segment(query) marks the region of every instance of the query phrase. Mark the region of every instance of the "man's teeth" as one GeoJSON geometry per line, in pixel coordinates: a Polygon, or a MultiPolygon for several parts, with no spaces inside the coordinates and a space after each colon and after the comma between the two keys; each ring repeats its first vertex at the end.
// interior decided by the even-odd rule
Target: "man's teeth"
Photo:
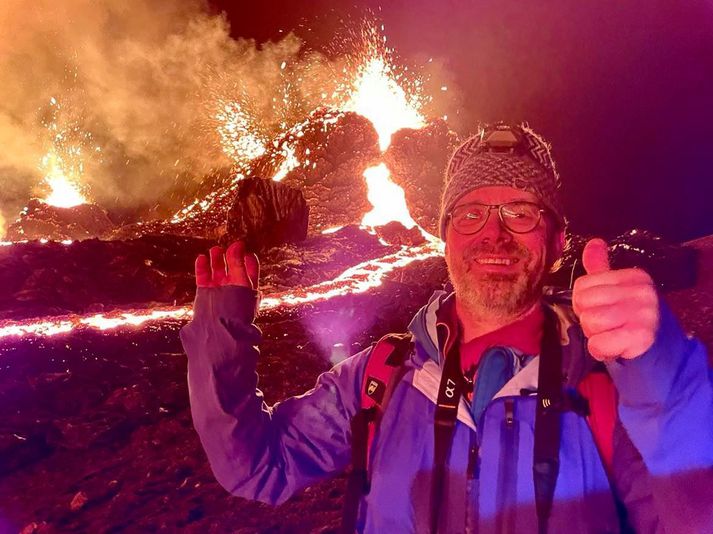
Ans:
{"type": "Polygon", "coordinates": [[[505,258],[480,258],[475,261],[480,264],[487,264],[506,265],[510,265],[516,262],[516,260],[505,258]]]}

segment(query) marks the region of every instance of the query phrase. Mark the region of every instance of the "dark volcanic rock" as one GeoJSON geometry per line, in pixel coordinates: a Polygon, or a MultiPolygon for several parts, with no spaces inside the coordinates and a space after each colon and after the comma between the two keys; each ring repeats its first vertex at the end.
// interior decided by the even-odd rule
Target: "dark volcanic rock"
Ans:
{"type": "Polygon", "coordinates": [[[45,239],[52,240],[80,240],[99,237],[105,237],[113,231],[115,226],[101,207],[91,204],[84,204],[69,208],[63,208],[50,205],[38,199],[32,199],[20,215],[19,219],[8,227],[7,238],[12,241],[45,239]]]}
{"type": "Polygon", "coordinates": [[[243,240],[250,250],[261,251],[274,246],[302,241],[307,235],[307,230],[309,209],[301,192],[283,183],[259,178],[250,178],[239,181],[234,202],[227,215],[227,233],[223,241],[225,244],[234,240],[243,240]]]}
{"type": "MultiPolygon", "coordinates": [[[[614,268],[640,267],[650,274],[661,290],[669,291],[691,287],[696,284],[697,274],[697,251],[691,247],[666,242],[663,238],[645,230],[633,229],[609,241],[610,264],[614,268]]],[[[583,249],[590,238],[572,234],[568,236],[568,243],[556,272],[551,275],[548,283],[561,287],[570,287],[574,280],[585,273],[581,260],[583,249]]]]}
{"type": "Polygon", "coordinates": [[[303,242],[298,245],[293,244],[272,248],[259,256],[261,264],[261,289],[267,294],[315,284],[332,279],[354,265],[398,251],[398,246],[385,246],[379,240],[378,236],[371,234],[355,225],[350,225],[328,234],[319,234],[310,236],[303,242]]]}
{"type": "Polygon", "coordinates": [[[377,227],[375,230],[378,236],[390,244],[413,246],[421,245],[425,242],[425,238],[417,226],[407,229],[402,223],[395,221],[391,221],[385,225],[377,227]]]}
{"type": "Polygon", "coordinates": [[[171,236],[145,236],[139,239],[128,241],[113,241],[87,240],[66,245],[58,242],[41,243],[37,242],[21,243],[0,248],[0,319],[17,319],[36,316],[108,311],[123,306],[144,306],[151,303],[173,304],[191,302],[194,292],[193,267],[196,255],[204,252],[214,243],[200,239],[171,236]]]}
{"type": "Polygon", "coordinates": [[[159,220],[128,225],[115,232],[112,237],[125,239],[155,233],[203,237],[218,241],[225,241],[227,215],[244,176],[259,176],[280,182],[302,192],[309,208],[308,228],[310,233],[317,233],[323,230],[360,222],[363,215],[371,209],[367,196],[367,188],[363,174],[367,168],[377,163],[381,154],[377,134],[369,120],[355,113],[337,111],[324,108],[315,111],[303,122],[296,125],[272,143],[267,153],[247,163],[240,169],[222,169],[204,178],[211,187],[201,189],[196,199],[170,220],[159,220]]]}
{"type": "Polygon", "coordinates": [[[437,119],[419,130],[403,129],[393,135],[391,144],[384,155],[384,160],[391,172],[392,180],[404,189],[406,202],[412,217],[420,226],[433,235],[438,235],[438,218],[440,206],[440,200],[444,184],[444,176],[447,163],[458,142],[456,134],[449,130],[444,120],[437,119]]]}
{"type": "MultiPolygon", "coordinates": [[[[129,308],[143,308],[153,305],[180,305],[190,303],[195,295],[194,260],[198,254],[206,253],[216,242],[187,237],[147,235],[130,241],[107,241],[89,240],[70,244],[29,242],[0,248],[0,320],[75,313],[96,313],[129,308]]],[[[262,286],[267,293],[302,287],[332,279],[353,265],[395,252],[399,245],[383,245],[377,236],[351,224],[333,233],[312,235],[299,244],[289,243],[260,253],[262,286]]],[[[421,237],[414,230],[408,231],[397,225],[405,234],[392,242],[410,242],[421,237]]]]}
{"type": "Polygon", "coordinates": [[[135,223],[127,224],[115,230],[109,237],[114,240],[123,240],[136,239],[145,235],[169,235],[198,237],[217,241],[226,233],[226,214],[232,203],[237,182],[235,171],[231,168],[220,168],[202,177],[200,186],[193,196],[183,199],[185,207],[170,218],[164,219],[147,220],[135,223]]]}
{"type": "Polygon", "coordinates": [[[281,142],[290,146],[300,164],[286,175],[284,183],[302,190],[310,208],[309,232],[317,232],[330,228],[359,222],[371,206],[367,198],[367,189],[363,173],[370,166],[376,163],[380,153],[376,131],[368,119],[354,113],[337,113],[327,110],[321,110],[313,113],[303,126],[292,130],[281,142]]]}

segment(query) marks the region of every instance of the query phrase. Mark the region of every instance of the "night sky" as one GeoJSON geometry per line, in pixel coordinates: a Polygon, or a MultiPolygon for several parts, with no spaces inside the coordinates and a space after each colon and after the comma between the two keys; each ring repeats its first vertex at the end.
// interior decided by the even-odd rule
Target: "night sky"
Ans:
{"type": "Polygon", "coordinates": [[[323,50],[350,19],[357,21],[370,10],[384,25],[389,44],[407,65],[423,65],[428,57],[445,65],[451,101],[450,120],[460,135],[473,131],[479,121],[524,120],[551,141],[563,180],[572,232],[612,237],[633,227],[646,228],[677,242],[713,233],[713,2],[602,1],[577,3],[566,0],[527,2],[517,1],[413,0],[346,2],[341,0],[236,2],[214,1],[215,9],[227,12],[234,37],[254,38],[258,43],[276,39],[292,30],[312,47],[323,50]]]}

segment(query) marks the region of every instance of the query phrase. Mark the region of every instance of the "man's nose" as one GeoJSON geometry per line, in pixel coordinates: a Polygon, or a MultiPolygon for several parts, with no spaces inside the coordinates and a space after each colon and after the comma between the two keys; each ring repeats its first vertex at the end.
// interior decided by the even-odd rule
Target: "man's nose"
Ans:
{"type": "Polygon", "coordinates": [[[481,229],[479,237],[482,242],[491,242],[493,243],[508,242],[512,240],[512,235],[503,224],[496,209],[491,209],[489,216],[484,227],[481,229]]]}

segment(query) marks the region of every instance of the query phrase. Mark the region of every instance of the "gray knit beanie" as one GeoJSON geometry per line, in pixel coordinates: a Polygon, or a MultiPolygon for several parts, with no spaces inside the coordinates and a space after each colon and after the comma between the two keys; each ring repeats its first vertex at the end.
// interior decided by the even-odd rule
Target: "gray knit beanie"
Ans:
{"type": "Polygon", "coordinates": [[[478,132],[469,138],[455,150],[448,165],[445,178],[446,182],[442,198],[439,225],[441,238],[445,239],[449,213],[461,197],[473,190],[484,186],[503,185],[530,192],[536,195],[563,229],[566,223],[560,192],[560,179],[550,152],[549,144],[525,124],[515,126],[500,122],[495,124],[480,127],[478,132]]]}

